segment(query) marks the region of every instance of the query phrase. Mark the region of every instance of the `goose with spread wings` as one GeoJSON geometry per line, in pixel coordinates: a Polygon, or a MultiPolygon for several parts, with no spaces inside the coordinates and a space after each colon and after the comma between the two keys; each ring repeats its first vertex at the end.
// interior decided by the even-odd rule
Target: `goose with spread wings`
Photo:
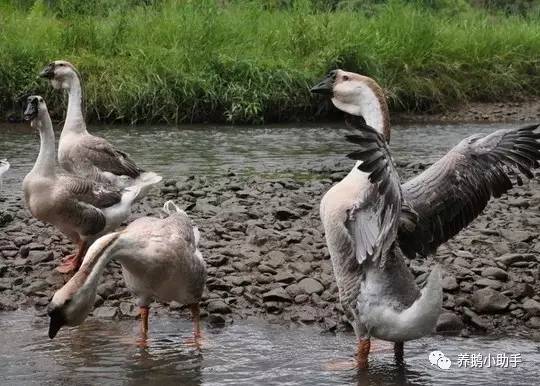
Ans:
{"type": "Polygon", "coordinates": [[[475,134],[463,140],[432,166],[406,183],[401,184],[388,147],[390,136],[389,114],[383,91],[373,79],[354,73],[337,70],[331,72],[310,91],[330,95],[334,105],[347,114],[347,122],[361,133],[347,138],[360,147],[348,156],[358,161],[346,177],[331,188],[322,198],[320,212],[342,304],[350,319],[358,339],[357,366],[367,367],[371,337],[396,342],[396,353],[403,355],[403,342],[431,333],[441,312],[442,294],[439,267],[434,267],[423,289],[417,288],[413,276],[405,264],[405,257],[425,256],[436,252],[437,247],[457,234],[480,214],[491,198],[499,197],[515,185],[524,183],[522,177],[532,178],[540,157],[538,124],[515,129],[499,130],[489,135],[475,134]]]}

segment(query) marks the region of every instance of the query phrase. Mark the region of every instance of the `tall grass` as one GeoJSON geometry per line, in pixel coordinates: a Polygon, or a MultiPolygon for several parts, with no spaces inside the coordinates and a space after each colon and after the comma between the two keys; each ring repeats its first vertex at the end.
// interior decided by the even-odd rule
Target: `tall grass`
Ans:
{"type": "Polygon", "coordinates": [[[316,102],[307,89],[328,70],[338,67],[372,76],[387,90],[392,110],[422,111],[443,108],[469,100],[498,101],[540,95],[540,19],[538,15],[508,16],[464,6],[445,12],[409,2],[393,1],[379,5],[367,12],[361,7],[322,10],[309,0],[290,1],[284,7],[281,1],[212,1],[208,0],[152,1],[123,0],[118,2],[20,0],[0,5],[0,113],[5,114],[16,107],[23,96],[29,93],[39,93],[45,96],[58,116],[63,110],[61,96],[36,77],[39,70],[52,59],[70,60],[80,69],[85,81],[89,120],[136,122],[188,122],[227,121],[235,123],[311,119],[316,110],[316,102]]]}

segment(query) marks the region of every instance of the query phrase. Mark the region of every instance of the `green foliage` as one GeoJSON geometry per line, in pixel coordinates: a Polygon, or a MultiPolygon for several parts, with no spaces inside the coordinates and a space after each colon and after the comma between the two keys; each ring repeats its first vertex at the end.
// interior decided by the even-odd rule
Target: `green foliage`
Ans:
{"type": "Polygon", "coordinates": [[[137,122],[189,122],[226,121],[235,123],[311,119],[320,102],[309,93],[309,87],[329,70],[338,67],[372,76],[387,90],[392,109],[421,111],[444,108],[453,104],[473,100],[499,101],[540,94],[540,17],[534,13],[525,17],[483,10],[464,1],[434,0],[371,1],[337,0],[188,0],[166,1],[120,0],[115,2],[102,0],[20,0],[0,5],[0,113],[4,114],[17,105],[20,98],[29,93],[40,93],[46,97],[50,108],[60,117],[63,111],[62,96],[36,77],[45,64],[55,59],[65,59],[75,63],[84,77],[89,120],[137,122]]]}

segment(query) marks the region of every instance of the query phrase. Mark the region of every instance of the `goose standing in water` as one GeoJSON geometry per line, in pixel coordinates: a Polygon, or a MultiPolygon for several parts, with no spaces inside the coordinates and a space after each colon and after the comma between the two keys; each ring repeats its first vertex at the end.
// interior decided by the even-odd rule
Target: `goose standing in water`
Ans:
{"type": "Polygon", "coordinates": [[[109,182],[119,186],[124,186],[136,184],[142,187],[138,199],[143,197],[152,186],[160,182],[162,177],[153,172],[146,172],[135,164],[126,153],[116,148],[103,138],[92,135],[87,130],[84,115],[84,105],[82,81],[78,72],[72,64],[66,61],[54,61],[44,68],[40,74],[41,77],[49,79],[54,89],[68,90],[68,108],[59,143],[58,158],[60,165],[69,172],[98,180],[102,182],[109,182]]]}
{"type": "Polygon", "coordinates": [[[108,184],[101,183],[73,175],[57,174],[56,169],[55,139],[51,120],[45,102],[41,96],[30,96],[27,101],[27,105],[24,115],[24,119],[31,122],[31,126],[39,131],[41,141],[39,153],[34,166],[24,179],[23,186],[26,204],[33,216],[40,220],[53,225],[72,240],[78,244],[79,249],[77,253],[68,257],[61,266],[56,269],[61,272],[66,273],[77,269],[88,246],[92,241],[105,234],[116,229],[131,213],[131,207],[139,192],[140,188],[136,185],[124,189],[108,184]]]}
{"type": "Polygon", "coordinates": [[[141,328],[144,338],[148,330],[148,307],[153,298],[165,301],[176,301],[180,303],[190,305],[194,323],[194,329],[196,337],[200,336],[199,317],[199,303],[204,289],[206,278],[206,265],[198,248],[199,234],[197,228],[193,227],[187,214],[176,206],[172,201],[167,201],[163,209],[169,216],[163,219],[151,217],[139,218],[127,226],[124,230],[106,235],[99,239],[90,247],[78,272],[59,290],[55,293],[48,309],[50,318],[49,337],[53,339],[63,325],[74,326],[82,323],[94,305],[97,287],[103,271],[108,262],[113,259],[120,263],[127,287],[137,296],[141,315],[141,328]]]}
{"type": "Polygon", "coordinates": [[[435,267],[430,274],[423,289],[418,289],[405,261],[405,256],[413,258],[418,254],[424,256],[436,252],[437,247],[454,236],[480,214],[492,197],[497,198],[514,186],[511,177],[521,186],[522,180],[519,173],[531,178],[540,158],[540,134],[535,131],[538,125],[517,129],[499,130],[489,135],[475,134],[465,139],[424,172],[401,185],[387,145],[390,137],[389,113],[382,90],[373,79],[353,73],[336,69],[310,91],[331,95],[333,104],[339,109],[349,114],[347,122],[361,131],[360,135],[348,136],[348,140],[359,145],[361,149],[348,155],[357,161],[350,173],[327,192],[322,199],[320,213],[339,291],[340,299],[358,338],[357,366],[367,368],[371,337],[395,342],[396,355],[403,356],[403,342],[421,337],[433,330],[441,310],[442,296],[439,268],[435,267]]]}
{"type": "Polygon", "coordinates": [[[0,190],[2,187],[2,178],[4,174],[8,171],[10,167],[10,163],[5,159],[1,159],[0,162],[0,190]]]}

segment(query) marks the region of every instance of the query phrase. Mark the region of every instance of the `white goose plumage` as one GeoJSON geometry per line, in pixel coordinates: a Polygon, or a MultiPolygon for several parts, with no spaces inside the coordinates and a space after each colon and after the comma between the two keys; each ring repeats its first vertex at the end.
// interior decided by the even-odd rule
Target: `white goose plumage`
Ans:
{"type": "Polygon", "coordinates": [[[3,179],[3,175],[8,171],[10,167],[10,163],[5,159],[1,159],[0,162],[0,190],[2,187],[3,179]]]}
{"type": "Polygon", "coordinates": [[[79,252],[71,257],[58,270],[62,272],[69,272],[77,269],[81,259],[88,245],[97,238],[117,228],[131,214],[131,207],[140,190],[138,186],[121,189],[114,186],[97,182],[74,175],[56,173],[55,139],[51,120],[45,102],[41,96],[30,96],[24,115],[25,120],[30,120],[32,126],[39,131],[41,141],[39,153],[34,166],[24,179],[23,188],[27,207],[35,218],[53,225],[73,241],[79,244],[79,252]]]}
{"type": "Polygon", "coordinates": [[[55,89],[68,90],[68,107],[64,125],[59,142],[58,155],[58,160],[62,168],[72,173],[104,182],[109,182],[121,187],[137,185],[141,188],[137,199],[144,197],[152,186],[160,182],[162,177],[153,172],[146,172],[137,166],[128,154],[116,148],[103,138],[90,134],[87,129],[84,117],[84,102],[82,80],[76,68],[70,62],[58,60],[50,63],[40,74],[40,76],[49,79],[55,89]]]}
{"type": "Polygon", "coordinates": [[[96,241],[89,249],[79,271],[61,289],[56,292],[49,306],[50,326],[49,335],[52,339],[63,325],[73,326],[81,324],[94,305],[97,287],[104,268],[113,259],[120,263],[127,287],[138,297],[138,303],[141,308],[142,331],[145,337],[148,329],[148,306],[153,299],[164,301],[176,301],[180,303],[190,305],[194,320],[195,335],[199,334],[199,304],[206,281],[206,265],[198,248],[199,232],[191,223],[190,217],[169,200],[164,206],[164,211],[169,215],[165,218],[142,217],[129,224],[124,230],[104,236],[96,241]]]}
{"type": "Polygon", "coordinates": [[[433,269],[423,289],[418,288],[405,262],[405,256],[412,257],[434,253],[439,245],[451,238],[478,216],[492,197],[498,197],[514,186],[509,177],[515,176],[518,184],[523,183],[518,172],[532,179],[531,169],[537,168],[540,157],[540,134],[534,131],[538,125],[512,130],[501,130],[489,135],[474,135],[464,140],[441,159],[421,174],[402,185],[394,165],[387,144],[390,136],[389,113],[382,90],[373,79],[353,73],[337,70],[332,72],[321,82],[311,92],[331,94],[334,105],[348,114],[347,124],[361,131],[359,135],[347,138],[361,148],[348,156],[358,161],[349,174],[326,193],[321,202],[320,212],[342,304],[350,319],[358,339],[358,367],[367,367],[371,336],[395,342],[397,355],[402,355],[404,341],[418,338],[432,331],[440,314],[442,302],[441,274],[438,266],[433,269]]]}

